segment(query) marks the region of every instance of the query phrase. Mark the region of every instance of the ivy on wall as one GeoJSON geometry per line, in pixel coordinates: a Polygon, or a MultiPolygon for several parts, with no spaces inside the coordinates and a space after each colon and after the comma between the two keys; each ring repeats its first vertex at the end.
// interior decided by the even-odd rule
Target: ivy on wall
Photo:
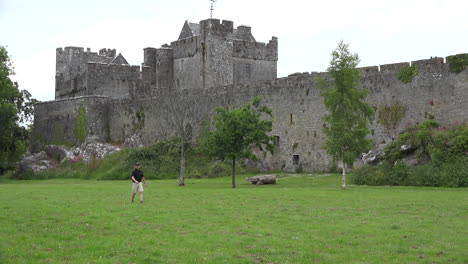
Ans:
{"type": "Polygon", "coordinates": [[[468,54],[459,54],[457,55],[449,56],[448,55],[447,60],[449,64],[449,70],[450,72],[459,73],[465,69],[465,65],[466,67],[468,64],[468,54]]]}
{"type": "Polygon", "coordinates": [[[84,142],[87,136],[88,129],[88,125],[85,107],[81,103],[76,121],[75,130],[74,129],[75,138],[79,140],[79,142],[84,142]]]}
{"type": "Polygon", "coordinates": [[[131,121],[132,127],[134,131],[140,130],[143,129],[143,128],[145,124],[145,114],[143,108],[142,108],[134,114],[136,115],[134,116],[132,116],[131,121]]]}
{"type": "Polygon", "coordinates": [[[384,129],[388,132],[395,130],[400,122],[405,116],[407,111],[407,106],[396,102],[388,106],[387,105],[383,105],[378,108],[378,119],[379,123],[383,125],[384,129]]]}
{"type": "Polygon", "coordinates": [[[398,75],[398,79],[404,83],[408,83],[412,81],[415,76],[419,73],[419,65],[415,63],[411,65],[412,66],[407,65],[401,68],[399,73],[398,75]]]}

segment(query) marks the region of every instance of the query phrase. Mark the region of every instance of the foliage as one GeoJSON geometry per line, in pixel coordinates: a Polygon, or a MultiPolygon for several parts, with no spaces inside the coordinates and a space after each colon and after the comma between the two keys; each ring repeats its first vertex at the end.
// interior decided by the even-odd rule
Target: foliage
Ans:
{"type": "MultiPolygon", "coordinates": [[[[356,67],[360,60],[357,54],[350,54],[348,47],[349,45],[341,41],[338,46],[332,53],[332,59],[328,71],[333,81],[331,84],[322,79],[319,83],[325,106],[329,113],[323,118],[328,125],[322,127],[327,138],[322,148],[336,160],[341,161],[346,165],[351,165],[357,157],[368,150],[371,145],[371,141],[366,138],[370,131],[367,127],[368,122],[372,119],[374,112],[373,108],[365,101],[367,96],[368,91],[364,89],[358,89],[360,82],[360,72],[356,67]]],[[[343,172],[343,183],[342,188],[345,189],[345,175],[343,172]]]]}
{"type": "Polygon", "coordinates": [[[84,142],[87,136],[88,128],[88,123],[87,118],[86,111],[85,107],[81,104],[79,108],[78,116],[77,116],[75,128],[74,132],[76,139],[80,142],[84,142]]]}
{"type": "Polygon", "coordinates": [[[137,110],[134,116],[131,116],[131,124],[134,132],[139,131],[137,130],[142,130],[145,124],[145,114],[144,109],[141,108],[138,112],[137,110]]]}
{"type": "Polygon", "coordinates": [[[449,56],[448,55],[447,60],[449,64],[449,71],[456,73],[459,73],[463,71],[468,64],[468,54],[459,54],[457,55],[449,56]]]}
{"type": "MultiPolygon", "coordinates": [[[[137,161],[143,164],[142,169],[147,179],[176,179],[179,173],[180,165],[178,160],[180,155],[180,150],[173,141],[162,141],[157,144],[141,148],[127,149],[108,155],[102,159],[96,159],[86,162],[79,156],[71,160],[65,160],[62,164],[58,164],[55,168],[36,173],[28,172],[14,175],[14,178],[27,180],[36,179],[74,178],[104,180],[127,180],[137,161]]],[[[215,161],[203,153],[198,152],[194,149],[187,151],[186,178],[214,178],[228,176],[230,173],[230,164],[225,162],[215,161]]],[[[252,173],[257,170],[247,168],[240,162],[235,169],[241,173],[252,173]]]]}
{"type": "Polygon", "coordinates": [[[387,163],[377,166],[365,166],[353,171],[353,183],[360,185],[366,185],[421,186],[429,186],[438,187],[442,186],[449,187],[468,187],[468,157],[456,157],[444,163],[438,164],[431,162],[412,167],[408,166],[401,162],[397,162],[394,166],[391,166],[387,163]]]}
{"type": "Polygon", "coordinates": [[[415,76],[419,73],[419,66],[417,63],[413,63],[410,67],[410,65],[406,65],[401,68],[399,73],[398,75],[398,79],[404,83],[408,83],[412,81],[415,76]]]}
{"type": "Polygon", "coordinates": [[[9,76],[14,74],[11,60],[5,48],[0,45],[0,123],[2,126],[0,136],[0,175],[9,169],[13,168],[14,165],[26,151],[29,143],[29,129],[22,126],[32,120],[34,110],[33,105],[38,100],[33,99],[28,91],[24,90],[20,91],[17,83],[13,83],[9,76]]]}
{"type": "Polygon", "coordinates": [[[407,106],[401,104],[397,102],[396,102],[388,106],[384,105],[380,106],[378,110],[378,119],[379,123],[383,125],[385,130],[389,133],[393,133],[402,119],[405,117],[407,110],[407,106]]]}
{"type": "Polygon", "coordinates": [[[235,167],[236,161],[243,158],[252,159],[256,158],[251,150],[251,146],[255,145],[259,147],[266,144],[268,151],[273,152],[275,138],[266,134],[272,130],[272,119],[262,120],[262,114],[272,117],[272,110],[265,105],[261,105],[261,97],[254,97],[251,103],[247,103],[238,107],[234,107],[231,109],[217,108],[214,123],[214,130],[210,131],[202,140],[202,149],[211,156],[224,160],[228,160],[232,161],[232,187],[235,188],[235,167]]]}
{"type": "Polygon", "coordinates": [[[412,128],[398,137],[397,140],[386,146],[385,151],[384,163],[379,166],[366,166],[353,172],[355,184],[380,185],[399,185],[432,186],[464,187],[468,186],[468,124],[445,127],[441,127],[435,120],[426,120],[421,125],[416,128],[412,128]],[[406,166],[402,161],[404,155],[401,150],[402,145],[410,146],[414,149],[420,164],[413,167],[406,166]]]}

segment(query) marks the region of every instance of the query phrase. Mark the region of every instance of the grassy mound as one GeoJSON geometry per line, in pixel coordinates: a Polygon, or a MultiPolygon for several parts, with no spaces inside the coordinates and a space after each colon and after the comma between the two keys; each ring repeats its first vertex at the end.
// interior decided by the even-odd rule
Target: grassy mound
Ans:
{"type": "MultiPolygon", "coordinates": [[[[147,147],[132,149],[125,149],[119,152],[109,155],[102,159],[96,159],[88,162],[80,161],[67,161],[60,165],[52,169],[34,174],[31,173],[19,176],[18,179],[44,179],[67,178],[95,179],[100,180],[122,180],[129,179],[132,171],[136,162],[141,162],[143,170],[147,179],[174,179],[179,177],[180,159],[178,148],[169,141],[165,141],[147,147]]],[[[195,150],[192,150],[187,153],[186,164],[186,178],[210,178],[228,176],[231,172],[231,166],[228,162],[216,161],[195,150]]],[[[236,167],[237,173],[255,172],[255,169],[247,168],[241,164],[236,167]]]]}

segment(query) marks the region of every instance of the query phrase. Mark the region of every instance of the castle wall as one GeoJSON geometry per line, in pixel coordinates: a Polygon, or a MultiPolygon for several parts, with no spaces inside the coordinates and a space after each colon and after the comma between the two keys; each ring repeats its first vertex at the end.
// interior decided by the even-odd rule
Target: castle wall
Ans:
{"type": "MultiPolygon", "coordinates": [[[[329,156],[321,148],[326,136],[321,132],[324,125],[323,116],[326,111],[317,84],[317,76],[328,78],[326,73],[304,73],[274,80],[214,87],[204,93],[200,90],[192,91],[194,103],[202,101],[212,109],[218,106],[238,105],[249,101],[255,96],[260,95],[273,111],[274,119],[272,135],[277,136],[278,142],[274,155],[270,155],[257,150],[260,166],[269,169],[320,171],[329,169],[333,164],[329,156]],[[293,160],[296,155],[298,160],[293,160]]],[[[374,67],[361,68],[362,78],[361,86],[369,90],[368,100],[377,110],[376,117],[370,126],[373,133],[372,138],[376,145],[391,142],[391,137],[377,119],[380,106],[398,103],[407,107],[406,116],[400,121],[396,131],[397,134],[409,126],[416,125],[433,116],[439,122],[446,125],[468,122],[468,115],[466,107],[468,103],[468,70],[458,74],[448,72],[448,65],[437,59],[412,62],[420,65],[419,74],[407,85],[397,79],[400,68],[408,63],[391,64],[374,67]]],[[[132,117],[123,117],[131,111],[132,104],[115,104],[111,111],[112,126],[111,133],[113,140],[120,141],[132,133],[139,133],[143,136],[145,143],[150,144],[170,133],[170,128],[165,127],[164,116],[156,114],[162,112],[164,96],[157,98],[147,99],[140,102],[145,113],[145,123],[138,132],[132,128],[132,117]]]]}
{"type": "Polygon", "coordinates": [[[204,87],[208,89],[209,88],[217,87],[227,85],[233,83],[234,75],[233,73],[234,65],[232,54],[232,42],[226,42],[223,38],[216,36],[208,36],[204,41],[206,48],[204,66],[205,70],[204,87]]]}
{"type": "Polygon", "coordinates": [[[134,95],[141,93],[140,90],[144,89],[140,75],[140,67],[138,66],[117,65],[113,64],[88,63],[87,80],[88,86],[87,95],[101,95],[116,98],[128,98],[134,95]]]}
{"type": "MultiPolygon", "coordinates": [[[[331,158],[320,148],[326,139],[322,131],[325,124],[323,118],[326,112],[317,84],[317,77],[328,79],[328,73],[303,73],[277,79],[278,40],[274,36],[267,44],[256,42],[249,27],[241,26],[234,30],[232,22],[210,19],[199,22],[199,36],[191,36],[186,32],[180,36],[188,36],[158,49],[146,47],[142,67],[134,66],[108,64],[115,55],[115,50],[103,49],[98,54],[82,48],[70,47],[57,49],[56,89],[56,99],[71,98],[36,104],[36,108],[32,144],[33,151],[43,144],[60,143],[77,144],[74,133],[80,105],[85,107],[88,121],[88,135],[94,135],[101,141],[121,143],[133,135],[138,135],[146,146],[174,134],[173,129],[166,124],[167,103],[180,103],[170,92],[175,89],[185,89],[194,103],[205,106],[212,111],[218,106],[228,107],[248,102],[255,96],[262,96],[264,102],[272,108],[274,117],[272,134],[276,139],[276,152],[272,155],[260,149],[254,150],[260,160],[252,163],[265,169],[319,171],[328,169],[333,166],[331,158]]],[[[458,74],[448,72],[448,66],[442,57],[433,59],[360,68],[362,76],[361,88],[369,90],[368,101],[376,110],[376,116],[370,127],[375,145],[389,143],[401,131],[431,118],[445,125],[468,122],[468,69],[458,74]],[[398,104],[407,109],[406,113],[395,129],[390,129],[379,122],[378,116],[383,107],[398,104]],[[419,72],[410,83],[404,83],[397,78],[401,68],[411,64],[419,64],[419,72]]]]}
{"type": "MultiPolygon", "coordinates": [[[[255,96],[260,95],[273,111],[274,119],[272,135],[277,136],[278,142],[275,153],[271,155],[257,149],[260,167],[271,169],[319,171],[328,169],[332,164],[330,157],[320,148],[325,139],[322,129],[324,125],[323,117],[326,111],[317,86],[317,76],[327,77],[327,73],[303,73],[268,81],[251,82],[246,84],[235,84],[207,89],[194,89],[190,91],[194,102],[207,105],[210,110],[218,106],[238,105],[249,101],[255,96]]],[[[404,118],[400,121],[395,134],[410,126],[419,124],[430,117],[443,124],[468,123],[468,68],[459,74],[448,72],[448,66],[440,58],[430,60],[415,61],[419,66],[419,73],[411,82],[406,84],[397,79],[400,68],[409,63],[403,63],[361,68],[362,77],[361,86],[369,90],[368,100],[377,110],[376,117],[369,128],[373,131],[372,139],[377,144],[391,141],[391,136],[378,121],[378,111],[384,105],[398,103],[408,108],[404,118]]],[[[38,104],[36,108],[34,134],[33,138],[48,142],[57,141],[56,131],[62,131],[65,140],[72,140],[73,131],[79,105],[84,103],[89,110],[93,133],[112,142],[122,142],[133,134],[139,134],[145,144],[152,144],[174,132],[165,124],[164,102],[168,100],[167,94],[158,92],[152,97],[143,97],[132,100],[126,99],[81,98],[61,100],[38,104]]]]}
{"type": "Polygon", "coordinates": [[[273,37],[267,44],[260,42],[254,42],[242,40],[233,40],[233,57],[246,58],[258,60],[263,60],[278,61],[278,41],[276,37],[273,37]]]}
{"type": "Polygon", "coordinates": [[[245,58],[241,58],[233,57],[233,82],[234,84],[251,82],[254,81],[273,80],[277,78],[277,65],[276,61],[260,60],[251,59],[245,58]]]}
{"type": "Polygon", "coordinates": [[[144,61],[142,65],[142,76],[143,82],[147,83],[151,85],[155,85],[156,81],[156,71],[157,57],[156,52],[157,54],[157,49],[149,47],[144,49],[144,61]]]}
{"type": "Polygon", "coordinates": [[[108,103],[110,99],[106,97],[96,96],[85,96],[38,103],[35,106],[35,112],[32,136],[31,137],[31,151],[35,152],[40,150],[41,146],[49,144],[58,144],[73,145],[78,143],[75,132],[80,106],[84,106],[86,113],[86,118],[88,122],[87,133],[88,136],[95,136],[99,140],[103,142],[108,141],[108,103]]]}
{"type": "Polygon", "coordinates": [[[84,50],[84,48],[78,47],[66,47],[64,48],[57,48],[56,53],[56,85],[55,98],[58,99],[74,97],[84,95],[86,94],[86,73],[88,61],[103,62],[110,59],[107,55],[115,54],[115,50],[101,50],[101,55],[99,55],[95,52],[91,52],[90,49],[84,50]]]}
{"type": "Polygon", "coordinates": [[[156,90],[161,89],[165,89],[172,88],[174,84],[174,53],[173,49],[167,48],[162,48],[157,50],[156,59],[157,60],[156,67],[156,90]]]}

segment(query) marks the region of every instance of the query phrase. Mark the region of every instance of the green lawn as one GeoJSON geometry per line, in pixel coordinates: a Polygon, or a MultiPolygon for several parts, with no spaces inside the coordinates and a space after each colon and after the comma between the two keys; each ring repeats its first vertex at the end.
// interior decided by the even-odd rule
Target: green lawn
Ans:
{"type": "Polygon", "coordinates": [[[150,181],[145,190],[145,204],[130,204],[131,181],[54,180],[34,181],[0,181],[0,263],[213,263],[468,263],[468,191],[462,188],[384,187],[351,186],[345,191],[340,190],[338,175],[298,175],[300,176],[280,178],[277,185],[254,186],[244,181],[242,176],[238,176],[238,189],[230,188],[230,178],[187,180],[185,187],[177,187],[177,180],[164,180],[150,181]]]}

